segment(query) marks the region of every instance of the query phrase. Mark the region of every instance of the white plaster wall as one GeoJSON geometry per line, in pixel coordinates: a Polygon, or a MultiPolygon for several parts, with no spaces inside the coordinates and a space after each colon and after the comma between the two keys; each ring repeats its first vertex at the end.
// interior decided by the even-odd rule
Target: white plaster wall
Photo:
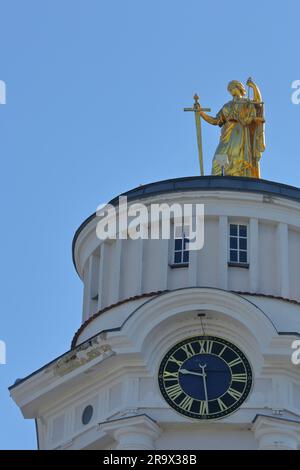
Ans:
{"type": "Polygon", "coordinates": [[[113,307],[109,310],[105,311],[91,322],[85,328],[78,338],[77,343],[78,344],[82,343],[90,338],[98,332],[108,329],[112,328],[116,328],[120,327],[133,311],[141,305],[150,299],[146,297],[136,300],[132,300],[118,306],[113,307]]]}
{"type": "Polygon", "coordinates": [[[288,252],[289,259],[289,268],[290,268],[289,272],[290,294],[291,298],[299,299],[300,291],[300,234],[299,230],[294,230],[293,228],[289,228],[289,254],[288,252]]]}
{"type": "Polygon", "coordinates": [[[122,253],[121,268],[120,277],[120,300],[121,300],[140,294],[141,292],[140,286],[142,281],[141,279],[140,262],[140,244],[144,242],[140,240],[134,240],[128,239],[122,241],[123,246],[122,253]]]}
{"type": "Polygon", "coordinates": [[[209,425],[204,427],[200,424],[197,426],[183,426],[178,429],[172,429],[172,427],[165,427],[163,434],[156,442],[156,449],[191,450],[233,450],[253,450],[257,449],[257,444],[253,432],[244,429],[234,430],[227,429],[224,433],[224,429],[209,425]]]}
{"type": "Polygon", "coordinates": [[[282,300],[274,299],[265,297],[255,296],[249,296],[245,295],[244,297],[248,299],[252,303],[257,306],[261,308],[264,313],[271,319],[275,326],[278,332],[296,332],[300,333],[300,305],[295,304],[282,300]]]}
{"type": "Polygon", "coordinates": [[[172,290],[177,289],[183,287],[187,287],[188,285],[188,268],[169,268],[168,273],[168,289],[172,290]]]}
{"type": "Polygon", "coordinates": [[[246,292],[250,290],[249,279],[249,270],[248,268],[236,267],[228,267],[228,289],[230,290],[246,292]]]}
{"type": "MultiPolygon", "coordinates": [[[[300,301],[299,279],[300,275],[300,207],[298,203],[277,198],[272,202],[264,203],[263,196],[244,193],[231,193],[219,191],[208,193],[198,191],[194,194],[176,193],[168,196],[148,198],[144,203],[168,201],[173,202],[202,202],[205,206],[205,237],[203,250],[193,254],[194,274],[187,268],[172,269],[169,265],[172,261],[171,241],[163,240],[122,240],[122,249],[116,242],[104,243],[106,249],[99,250],[100,242],[95,235],[95,222],[90,222],[79,238],[75,252],[79,263],[85,259],[83,280],[85,284],[94,285],[98,283],[99,299],[98,303],[88,298],[88,291],[85,287],[83,321],[93,313],[121,300],[148,292],[186,287],[190,285],[217,287],[237,291],[262,293],[287,297],[300,301]],[[227,266],[228,252],[227,243],[220,243],[221,239],[228,238],[227,223],[220,233],[219,217],[225,217],[228,222],[242,221],[248,223],[258,220],[258,239],[249,240],[249,269],[227,266]],[[88,269],[89,261],[92,254],[100,265],[97,269],[88,269]],[[91,274],[97,279],[89,279],[91,274]]],[[[255,229],[249,235],[255,236],[255,229]]]]}
{"type": "Polygon", "coordinates": [[[143,278],[143,292],[153,292],[157,291],[161,289],[161,260],[160,251],[162,242],[159,240],[150,240],[144,241],[143,264],[142,276],[143,278]]]}
{"type": "Polygon", "coordinates": [[[209,287],[218,287],[218,259],[219,255],[218,250],[218,218],[212,218],[206,215],[205,219],[204,232],[204,246],[202,250],[200,250],[197,261],[198,283],[196,284],[209,287]]]}
{"type": "Polygon", "coordinates": [[[276,275],[277,269],[281,269],[278,265],[278,255],[276,241],[276,226],[273,224],[261,221],[259,224],[258,251],[259,263],[259,277],[258,288],[259,292],[276,295],[280,295],[278,288],[276,275]]]}

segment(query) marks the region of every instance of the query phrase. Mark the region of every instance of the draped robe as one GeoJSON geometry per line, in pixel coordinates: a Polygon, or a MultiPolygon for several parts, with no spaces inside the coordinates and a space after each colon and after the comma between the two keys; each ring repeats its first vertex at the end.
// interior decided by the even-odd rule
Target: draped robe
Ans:
{"type": "MultiPolygon", "coordinates": [[[[217,115],[218,122],[222,128],[220,141],[215,153],[215,157],[218,154],[227,154],[228,158],[229,164],[225,169],[225,174],[233,176],[246,176],[259,177],[259,161],[264,150],[264,130],[262,122],[256,123],[255,117],[262,117],[262,110],[261,105],[241,97],[239,100],[232,100],[224,105],[217,115]]],[[[212,170],[212,175],[221,175],[222,170],[214,156],[212,170]]]]}

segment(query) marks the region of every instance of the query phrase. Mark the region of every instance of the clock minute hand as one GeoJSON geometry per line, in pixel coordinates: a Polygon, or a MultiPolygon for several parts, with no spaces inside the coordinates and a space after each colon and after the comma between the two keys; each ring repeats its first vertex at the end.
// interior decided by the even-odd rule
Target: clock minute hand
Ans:
{"type": "Polygon", "coordinates": [[[204,370],[206,368],[206,364],[202,366],[200,363],[199,365],[202,371],[203,383],[204,388],[205,400],[208,406],[208,399],[207,388],[206,377],[207,375],[204,370]]]}

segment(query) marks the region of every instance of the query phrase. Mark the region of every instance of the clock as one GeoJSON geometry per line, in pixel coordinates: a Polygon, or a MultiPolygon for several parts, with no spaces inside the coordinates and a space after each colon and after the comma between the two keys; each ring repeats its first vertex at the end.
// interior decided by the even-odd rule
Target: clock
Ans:
{"type": "Polygon", "coordinates": [[[219,337],[207,336],[196,336],[185,340],[172,347],[164,357],[160,365],[158,376],[160,390],[163,396],[170,406],[178,412],[186,416],[197,419],[220,419],[232,413],[240,407],[247,397],[251,389],[252,383],[252,372],[250,364],[243,352],[235,345],[219,337]]]}

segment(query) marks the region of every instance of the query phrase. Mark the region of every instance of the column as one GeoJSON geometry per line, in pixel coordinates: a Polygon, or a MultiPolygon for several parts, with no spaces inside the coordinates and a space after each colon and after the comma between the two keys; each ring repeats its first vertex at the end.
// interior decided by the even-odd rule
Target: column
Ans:
{"type": "Polygon", "coordinates": [[[143,278],[142,280],[143,274],[143,247],[144,239],[140,238],[132,241],[135,243],[136,253],[137,270],[136,273],[136,290],[135,295],[140,295],[142,292],[143,278]]]}
{"type": "Polygon", "coordinates": [[[160,249],[159,255],[159,259],[160,267],[159,265],[160,273],[160,279],[158,279],[158,287],[157,285],[158,290],[167,290],[168,286],[168,281],[169,259],[169,246],[170,240],[166,239],[160,239],[160,240],[156,242],[159,243],[160,249]]]}
{"type": "Polygon", "coordinates": [[[248,249],[249,251],[249,276],[250,292],[256,293],[258,290],[259,263],[258,248],[259,250],[258,237],[258,218],[250,218],[248,243],[249,243],[248,249]]]}
{"type": "Polygon", "coordinates": [[[228,289],[228,216],[220,216],[219,219],[219,237],[218,235],[219,240],[218,245],[218,280],[219,288],[226,290],[228,289]]]}
{"type": "Polygon", "coordinates": [[[99,260],[99,257],[94,254],[91,254],[86,263],[84,270],[84,283],[83,318],[84,322],[92,313],[92,308],[95,303],[97,308],[97,302],[95,299],[97,293],[97,289],[95,287],[95,283],[97,283],[97,272],[99,260]]]}
{"type": "Polygon", "coordinates": [[[121,269],[122,247],[122,243],[123,243],[122,239],[117,238],[112,246],[113,252],[114,252],[113,257],[113,262],[111,266],[112,274],[110,278],[114,280],[111,286],[111,295],[110,304],[118,303],[120,296],[120,283],[121,269]]]}
{"type": "Polygon", "coordinates": [[[105,271],[107,252],[107,242],[103,241],[100,247],[100,259],[99,266],[98,287],[98,310],[101,310],[105,305],[105,296],[104,298],[105,290],[105,279],[106,271],[105,271]]]}
{"type": "Polygon", "coordinates": [[[161,432],[159,427],[154,420],[145,414],[141,414],[111,421],[100,424],[100,429],[107,434],[112,436],[116,442],[116,450],[155,450],[155,442],[161,432]]]}
{"type": "Polygon", "coordinates": [[[86,321],[89,315],[90,292],[89,277],[89,260],[87,260],[83,270],[83,282],[84,286],[83,299],[83,312],[82,316],[83,322],[86,321]]]}
{"type": "Polygon", "coordinates": [[[288,225],[284,223],[279,223],[277,226],[277,264],[279,295],[283,297],[289,297],[289,261],[288,238],[288,225]]]}
{"type": "Polygon", "coordinates": [[[189,256],[188,277],[188,285],[189,287],[193,287],[197,286],[197,278],[198,278],[197,274],[198,268],[199,250],[190,250],[189,252],[189,256]]]}
{"type": "Polygon", "coordinates": [[[291,420],[260,415],[258,415],[255,420],[252,429],[258,442],[258,450],[297,450],[300,442],[300,423],[291,420]]]}

